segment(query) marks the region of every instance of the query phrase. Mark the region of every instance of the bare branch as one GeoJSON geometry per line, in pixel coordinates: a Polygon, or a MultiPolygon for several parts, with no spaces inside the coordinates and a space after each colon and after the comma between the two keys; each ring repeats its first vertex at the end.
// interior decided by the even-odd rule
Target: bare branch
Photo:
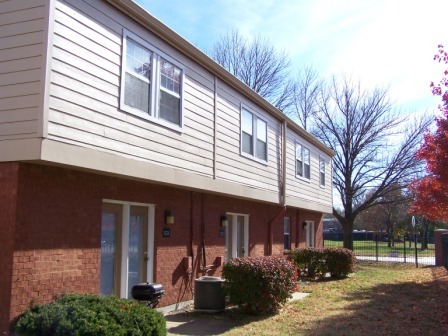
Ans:
{"type": "Polygon", "coordinates": [[[214,60],[279,109],[285,111],[289,109],[293,103],[294,84],[290,79],[289,69],[291,64],[289,58],[285,52],[276,50],[272,44],[267,40],[259,36],[256,36],[250,40],[247,40],[236,31],[231,31],[221,38],[212,48],[209,54],[214,60]]]}

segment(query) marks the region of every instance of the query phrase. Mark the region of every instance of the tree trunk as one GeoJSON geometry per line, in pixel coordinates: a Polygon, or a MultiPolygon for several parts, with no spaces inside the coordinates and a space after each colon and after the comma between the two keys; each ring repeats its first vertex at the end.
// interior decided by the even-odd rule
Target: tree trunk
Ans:
{"type": "Polygon", "coordinates": [[[344,223],[343,228],[343,234],[344,232],[343,241],[343,247],[348,249],[353,250],[353,232],[354,222],[352,221],[348,221],[344,223]]]}

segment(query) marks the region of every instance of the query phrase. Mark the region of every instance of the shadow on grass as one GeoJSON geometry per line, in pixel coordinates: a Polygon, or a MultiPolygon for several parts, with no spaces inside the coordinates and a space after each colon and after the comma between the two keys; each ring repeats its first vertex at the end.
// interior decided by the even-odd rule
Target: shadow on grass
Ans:
{"type": "Polygon", "coordinates": [[[307,335],[420,335],[448,335],[448,272],[441,267],[432,269],[433,281],[421,282],[417,279],[413,282],[407,282],[396,284],[382,284],[365,291],[358,291],[348,294],[344,299],[351,303],[342,310],[337,312],[336,315],[320,320],[313,329],[302,334],[307,335]]]}
{"type": "Polygon", "coordinates": [[[262,320],[273,316],[276,314],[250,315],[244,314],[238,307],[227,307],[224,312],[216,313],[202,313],[193,311],[189,311],[178,314],[164,316],[167,322],[168,335],[193,335],[197,336],[214,335],[220,335],[236,327],[242,326],[246,324],[262,320]]]}

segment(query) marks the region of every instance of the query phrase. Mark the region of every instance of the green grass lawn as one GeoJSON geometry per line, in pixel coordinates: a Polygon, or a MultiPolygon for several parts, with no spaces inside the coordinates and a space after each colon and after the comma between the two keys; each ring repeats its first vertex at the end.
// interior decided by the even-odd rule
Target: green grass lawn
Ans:
{"type": "Polygon", "coordinates": [[[419,335],[448,335],[448,273],[444,267],[432,267],[416,268],[412,265],[400,263],[357,262],[355,273],[343,280],[328,280],[303,282],[300,290],[311,294],[302,300],[289,303],[277,314],[262,316],[251,316],[243,315],[234,310],[227,310],[221,314],[208,316],[205,318],[234,321],[238,325],[222,335],[228,336],[239,335],[344,335],[419,335]]]}
{"type": "MultiPolygon", "coordinates": [[[[376,241],[354,241],[354,251],[355,255],[360,256],[376,256],[376,241]]],[[[395,242],[395,247],[388,247],[388,242],[378,242],[378,256],[388,256],[390,251],[398,251],[400,257],[402,257],[404,253],[404,242],[395,242]]],[[[433,257],[435,253],[434,248],[434,244],[429,244],[427,249],[421,251],[421,244],[417,244],[417,252],[419,257],[433,257]]],[[[324,247],[343,247],[343,241],[324,240],[324,247]]],[[[409,249],[409,244],[410,243],[406,242],[406,255],[410,257],[414,256],[414,243],[409,249]]]]}

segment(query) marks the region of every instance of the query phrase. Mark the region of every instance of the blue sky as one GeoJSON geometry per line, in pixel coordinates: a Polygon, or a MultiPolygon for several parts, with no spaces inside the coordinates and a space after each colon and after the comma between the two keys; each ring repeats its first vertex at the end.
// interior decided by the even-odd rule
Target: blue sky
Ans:
{"type": "Polygon", "coordinates": [[[140,5],[153,15],[194,45],[203,50],[210,48],[226,32],[233,29],[248,37],[258,34],[268,39],[275,47],[288,53],[295,69],[311,64],[321,75],[327,77],[345,74],[360,82],[363,87],[388,86],[391,97],[403,112],[435,111],[440,99],[431,96],[429,82],[439,80],[444,68],[432,60],[439,43],[448,46],[448,0],[259,0],[136,0],[140,5]]]}

